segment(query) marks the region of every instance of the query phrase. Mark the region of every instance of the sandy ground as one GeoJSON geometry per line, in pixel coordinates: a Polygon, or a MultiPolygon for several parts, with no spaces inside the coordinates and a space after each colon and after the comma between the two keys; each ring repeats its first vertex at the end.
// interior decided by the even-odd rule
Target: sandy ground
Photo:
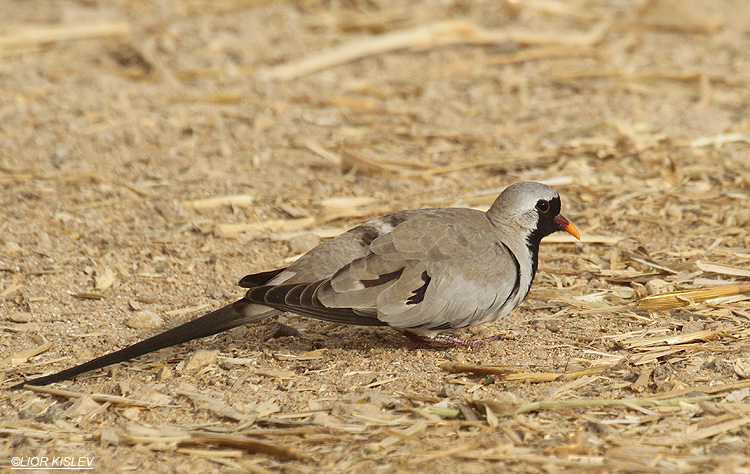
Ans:
{"type": "Polygon", "coordinates": [[[0,467],[9,471],[13,458],[91,457],[94,472],[443,472],[594,473],[749,472],[750,304],[747,300],[750,169],[750,3],[741,0],[620,2],[603,0],[510,2],[278,1],[17,0],[0,3],[0,175],[3,216],[0,222],[0,355],[4,387],[87,360],[231,302],[242,294],[236,283],[244,274],[281,267],[320,240],[376,215],[417,206],[487,206],[504,186],[519,180],[544,180],[560,190],[564,213],[585,235],[580,243],[562,235],[542,245],[540,273],[526,302],[506,320],[458,333],[466,337],[503,336],[480,349],[406,350],[404,338],[393,330],[337,326],[286,315],[277,320],[299,331],[289,336],[273,320],[172,348],[55,386],[73,393],[4,392],[0,406],[0,467]],[[712,288],[712,298],[693,293],[670,300],[663,311],[636,306],[649,294],[712,288]]]}

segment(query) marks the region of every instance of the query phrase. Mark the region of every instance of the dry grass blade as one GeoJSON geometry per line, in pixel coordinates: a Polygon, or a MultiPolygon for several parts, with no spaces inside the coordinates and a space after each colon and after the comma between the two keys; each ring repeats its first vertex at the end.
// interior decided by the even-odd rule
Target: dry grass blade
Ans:
{"type": "Polygon", "coordinates": [[[736,283],[719,286],[715,288],[672,292],[645,297],[637,305],[638,309],[657,310],[665,310],[677,308],[689,305],[695,302],[700,302],[714,298],[750,292],[750,283],[736,283]]]}
{"type": "Polygon", "coordinates": [[[176,101],[191,102],[224,103],[238,103],[242,101],[243,96],[237,94],[223,93],[218,93],[214,94],[176,94],[171,96],[171,100],[176,101]]]}
{"type": "Polygon", "coordinates": [[[7,287],[0,291],[0,298],[4,299],[7,296],[12,294],[21,288],[22,288],[22,285],[18,283],[12,283],[7,287]]]}
{"type": "Polygon", "coordinates": [[[29,47],[61,41],[79,40],[99,37],[118,36],[126,36],[131,34],[131,28],[129,24],[124,22],[88,22],[84,24],[60,25],[43,25],[39,26],[25,25],[16,25],[13,32],[0,36],[0,56],[8,52],[13,53],[14,50],[22,50],[29,47]]]}
{"type": "Polygon", "coordinates": [[[608,27],[608,23],[599,24],[588,33],[566,32],[545,35],[534,32],[522,31],[488,30],[468,21],[456,20],[435,23],[410,29],[399,30],[344,44],[338,47],[292,62],[272,67],[261,73],[262,78],[271,80],[275,79],[288,80],[296,78],[318,71],[370,56],[410,48],[422,50],[452,44],[497,44],[506,41],[514,41],[521,44],[558,44],[572,46],[589,46],[599,41],[608,27]]]}
{"type": "Polygon", "coordinates": [[[238,195],[219,196],[188,201],[183,201],[181,205],[197,209],[207,209],[214,208],[226,205],[239,206],[250,206],[255,200],[254,196],[247,194],[236,194],[238,195]]]}
{"type": "Polygon", "coordinates": [[[376,198],[365,196],[346,196],[342,197],[330,198],[321,201],[322,212],[317,217],[318,223],[324,223],[341,218],[356,217],[361,217],[369,215],[377,214],[377,210],[373,208],[373,204],[377,202],[376,198]]]}
{"type": "Polygon", "coordinates": [[[319,142],[311,138],[307,138],[302,141],[303,146],[312,152],[332,163],[341,166],[343,161],[341,157],[337,154],[328,150],[322,146],[319,142]]]}
{"type": "Polygon", "coordinates": [[[33,348],[20,351],[10,355],[9,357],[1,361],[0,362],[0,367],[23,364],[23,363],[27,362],[30,358],[40,354],[48,350],[53,346],[53,342],[49,342],[33,348]]]}
{"type": "Polygon", "coordinates": [[[624,342],[625,345],[630,348],[637,348],[653,346],[661,346],[665,344],[669,346],[688,343],[698,341],[715,340],[730,331],[727,330],[706,330],[690,333],[650,339],[649,338],[639,339],[624,342]]]}
{"type": "Polygon", "coordinates": [[[503,376],[519,372],[521,368],[520,366],[483,366],[446,362],[439,365],[442,370],[452,373],[472,373],[478,375],[494,375],[503,376]]]}
{"type": "Polygon", "coordinates": [[[80,292],[76,293],[72,293],[71,296],[79,299],[94,300],[101,300],[106,298],[107,296],[101,293],[91,292],[80,292]]]}
{"type": "Polygon", "coordinates": [[[300,354],[293,354],[275,353],[274,357],[279,360],[295,360],[300,361],[315,360],[324,359],[324,353],[328,350],[324,348],[320,348],[322,349],[317,349],[300,354]]]}
{"type": "Polygon", "coordinates": [[[726,134],[722,134],[711,136],[701,137],[694,139],[690,142],[690,146],[694,148],[708,147],[721,148],[726,144],[737,143],[750,143],[750,134],[736,133],[728,133],[726,134]]]}
{"type": "Polygon", "coordinates": [[[252,453],[261,453],[281,458],[303,460],[309,458],[297,450],[289,447],[285,447],[279,443],[273,444],[259,441],[238,435],[220,434],[206,432],[196,431],[190,433],[191,438],[180,442],[181,445],[196,444],[203,444],[207,443],[236,448],[252,453]]]}
{"type": "Polygon", "coordinates": [[[476,443],[471,443],[449,449],[445,450],[441,450],[425,456],[417,458],[414,458],[407,463],[410,465],[416,465],[421,464],[427,462],[431,462],[439,459],[456,455],[470,450],[476,447],[476,443]]]}
{"type": "Polygon", "coordinates": [[[577,408],[600,407],[624,406],[626,407],[630,405],[644,407],[678,406],[683,403],[695,403],[710,400],[718,397],[721,395],[704,395],[706,396],[675,398],[665,400],[647,399],[592,399],[570,400],[548,400],[530,403],[518,407],[515,412],[520,413],[543,410],[563,408],[577,408]]]}
{"type": "Polygon", "coordinates": [[[415,435],[427,429],[427,423],[423,421],[420,421],[402,431],[385,428],[390,435],[388,437],[377,443],[368,444],[368,448],[373,451],[380,451],[391,447],[402,441],[412,440],[415,435]]]}
{"type": "Polygon", "coordinates": [[[648,399],[657,400],[661,400],[679,397],[698,391],[708,394],[718,394],[743,389],[750,387],[750,379],[711,387],[695,387],[680,389],[662,393],[648,397],[648,399]]]}
{"type": "Polygon", "coordinates": [[[696,265],[701,271],[734,276],[750,277],[750,270],[745,269],[731,266],[727,265],[717,264],[709,262],[697,261],[696,265]]]}
{"type": "Polygon", "coordinates": [[[259,441],[239,435],[220,434],[202,431],[188,431],[173,427],[150,428],[134,424],[126,426],[125,439],[134,444],[148,444],[153,449],[169,449],[168,445],[187,446],[195,446],[216,445],[240,449],[249,453],[259,453],[281,458],[304,460],[307,456],[292,448],[285,447],[277,443],[273,444],[259,441]]]}
{"type": "Polygon", "coordinates": [[[555,46],[553,47],[544,47],[526,50],[512,55],[507,55],[496,57],[491,57],[482,61],[483,64],[492,65],[505,65],[539,60],[559,58],[584,57],[597,57],[602,55],[601,50],[591,48],[559,47],[555,46]]]}
{"type": "Polygon", "coordinates": [[[648,444],[668,446],[674,447],[689,444],[729,432],[736,430],[745,426],[750,425],[750,416],[745,416],[737,419],[733,419],[714,425],[697,429],[691,432],[690,426],[678,435],[644,440],[648,444]]]}
{"type": "Polygon", "coordinates": [[[687,3],[673,0],[658,0],[647,2],[641,12],[640,22],[635,26],[643,28],[650,28],[662,31],[670,30],[680,32],[690,32],[710,34],[717,32],[724,23],[723,19],[713,15],[708,11],[689,6],[687,3]]]}
{"type": "Polygon", "coordinates": [[[513,154],[501,159],[483,160],[460,163],[453,164],[440,167],[435,167],[429,170],[430,175],[438,175],[477,168],[488,167],[504,167],[520,165],[531,166],[529,165],[538,164],[542,161],[557,159],[559,156],[558,150],[553,151],[544,151],[525,154],[513,154]]]}
{"type": "Polygon", "coordinates": [[[506,367],[498,366],[481,366],[451,363],[442,363],[439,368],[451,373],[473,373],[479,375],[493,375],[501,381],[529,382],[534,383],[549,382],[557,380],[572,380],[581,377],[592,375],[597,375],[603,372],[607,366],[595,366],[579,370],[562,373],[526,372],[519,372],[517,367],[510,366],[506,367]]]}
{"type": "Polygon", "coordinates": [[[430,176],[424,173],[420,164],[413,166],[410,163],[402,161],[398,162],[391,160],[389,162],[369,156],[357,151],[349,150],[343,150],[341,157],[341,164],[343,172],[348,172],[355,169],[357,172],[379,174],[408,174],[427,178],[430,176]]]}
{"type": "Polygon", "coordinates": [[[186,448],[177,448],[176,452],[190,455],[195,456],[212,457],[216,457],[220,458],[227,457],[238,458],[242,456],[244,452],[240,450],[222,450],[208,449],[186,448]]]}
{"type": "Polygon", "coordinates": [[[275,79],[288,80],[303,76],[317,71],[349,62],[369,56],[433,42],[438,38],[447,35],[464,35],[473,28],[462,21],[454,21],[432,24],[411,29],[392,32],[348,43],[321,53],[293,62],[279,65],[268,69],[261,75],[266,79],[275,79]]]}
{"type": "Polygon", "coordinates": [[[39,393],[43,393],[60,397],[76,399],[83,397],[89,397],[93,400],[100,403],[109,403],[114,405],[140,407],[174,407],[174,405],[166,405],[136,400],[124,397],[104,394],[91,394],[53,388],[45,386],[37,386],[25,385],[24,389],[39,393]]]}
{"type": "Polygon", "coordinates": [[[645,354],[641,355],[632,356],[628,358],[630,362],[634,365],[643,365],[648,363],[652,363],[660,359],[673,354],[687,350],[682,346],[674,349],[658,350],[654,350],[645,354]]]}
{"type": "Polygon", "coordinates": [[[287,80],[299,77],[324,69],[342,64],[369,56],[432,43],[441,38],[444,42],[448,36],[455,41],[457,37],[467,37],[478,31],[475,25],[462,21],[449,21],[426,25],[410,29],[391,32],[365,39],[351,42],[318,54],[293,62],[273,67],[265,71],[261,76],[267,79],[278,79],[287,80]]]}
{"type": "Polygon", "coordinates": [[[251,424],[255,422],[259,414],[248,415],[241,413],[219,400],[214,399],[201,394],[180,390],[175,392],[191,399],[194,401],[199,401],[205,404],[210,411],[219,416],[229,418],[238,421],[251,424]]]}

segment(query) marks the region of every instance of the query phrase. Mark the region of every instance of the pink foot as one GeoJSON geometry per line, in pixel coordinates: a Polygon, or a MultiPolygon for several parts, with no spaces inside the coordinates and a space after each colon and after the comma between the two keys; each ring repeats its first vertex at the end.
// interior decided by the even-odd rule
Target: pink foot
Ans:
{"type": "Polygon", "coordinates": [[[486,343],[499,340],[499,336],[493,336],[485,338],[475,339],[464,339],[459,337],[443,334],[437,334],[430,338],[421,336],[415,333],[408,331],[403,331],[403,334],[410,340],[410,344],[406,348],[411,350],[419,348],[444,349],[449,346],[456,345],[472,348],[477,348],[486,343]]]}

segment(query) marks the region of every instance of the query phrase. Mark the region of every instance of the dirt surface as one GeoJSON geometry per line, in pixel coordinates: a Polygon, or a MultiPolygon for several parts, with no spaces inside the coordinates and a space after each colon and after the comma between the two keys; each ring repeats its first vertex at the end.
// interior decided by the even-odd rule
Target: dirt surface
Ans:
{"type": "Polygon", "coordinates": [[[458,333],[472,338],[500,334],[501,340],[478,349],[405,350],[406,339],[393,330],[337,326],[287,315],[278,319],[299,333],[270,321],[171,348],[54,386],[59,389],[109,397],[5,391],[0,404],[0,466],[8,470],[13,457],[91,457],[94,472],[517,472],[521,473],[596,472],[749,472],[750,305],[746,294],[732,295],[718,284],[747,281],[750,174],[750,2],[647,1],[419,2],[345,0],[341,2],[17,0],[0,3],[0,174],[3,216],[0,222],[0,355],[4,387],[90,359],[229,303],[242,294],[236,283],[244,274],[281,267],[316,242],[376,215],[417,206],[488,206],[503,187],[518,180],[541,180],[556,186],[563,199],[563,213],[581,229],[582,243],[563,236],[542,244],[540,271],[528,300],[504,321],[458,333]],[[717,288],[718,299],[688,293],[657,311],[636,307],[650,293],[717,288]]]}

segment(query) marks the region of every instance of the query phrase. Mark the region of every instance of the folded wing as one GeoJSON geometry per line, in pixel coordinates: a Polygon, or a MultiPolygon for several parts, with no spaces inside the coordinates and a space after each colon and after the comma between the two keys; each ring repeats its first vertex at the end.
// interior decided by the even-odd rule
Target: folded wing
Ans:
{"type": "Polygon", "coordinates": [[[464,327],[492,318],[518,291],[518,261],[509,249],[500,242],[495,231],[483,213],[466,209],[427,210],[397,225],[389,232],[381,234],[370,243],[368,253],[344,265],[330,277],[310,282],[260,286],[249,289],[243,302],[260,304],[318,319],[345,324],[376,326],[388,325],[408,329],[444,329],[464,327]]]}

